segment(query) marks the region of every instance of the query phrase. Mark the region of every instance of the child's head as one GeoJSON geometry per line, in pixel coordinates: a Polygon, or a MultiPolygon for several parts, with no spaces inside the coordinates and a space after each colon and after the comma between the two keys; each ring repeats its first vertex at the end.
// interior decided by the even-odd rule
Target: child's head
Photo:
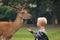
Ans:
{"type": "Polygon", "coordinates": [[[37,26],[41,27],[46,25],[47,23],[47,19],[44,17],[39,17],[37,20],[37,26]]]}

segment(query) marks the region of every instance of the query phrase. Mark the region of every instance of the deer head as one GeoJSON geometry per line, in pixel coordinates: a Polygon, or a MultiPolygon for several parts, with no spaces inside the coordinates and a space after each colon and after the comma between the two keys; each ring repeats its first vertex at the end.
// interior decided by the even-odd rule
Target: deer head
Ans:
{"type": "Polygon", "coordinates": [[[23,19],[30,19],[31,17],[31,16],[26,9],[22,9],[22,10],[18,12],[23,19]]]}
{"type": "Polygon", "coordinates": [[[11,3],[9,5],[14,8],[15,12],[17,12],[18,16],[19,14],[21,18],[22,17],[24,19],[30,19],[31,17],[31,15],[27,12],[29,11],[25,9],[27,5],[26,4],[26,3],[23,5],[18,4],[16,7],[15,3],[13,6],[11,3]]]}

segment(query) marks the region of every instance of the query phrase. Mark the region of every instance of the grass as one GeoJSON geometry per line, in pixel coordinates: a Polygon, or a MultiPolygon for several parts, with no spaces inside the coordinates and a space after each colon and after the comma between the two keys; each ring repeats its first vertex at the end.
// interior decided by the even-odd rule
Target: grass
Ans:
{"type": "Polygon", "coordinates": [[[53,30],[47,30],[47,34],[50,40],[60,40],[60,30],[59,29],[55,29],[53,30]]]}
{"type": "MultiPolygon", "coordinates": [[[[22,28],[17,32],[16,32],[14,36],[13,36],[11,40],[34,40],[34,38],[32,34],[30,33],[25,29],[22,29],[22,28]]],[[[60,40],[60,29],[50,29],[52,30],[47,30],[47,34],[49,38],[49,40],[60,40]]]]}

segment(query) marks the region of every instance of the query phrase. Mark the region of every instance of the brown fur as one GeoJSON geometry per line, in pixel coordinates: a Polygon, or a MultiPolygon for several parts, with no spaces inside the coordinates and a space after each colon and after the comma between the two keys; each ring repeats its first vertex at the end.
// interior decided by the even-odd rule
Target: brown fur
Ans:
{"type": "Polygon", "coordinates": [[[28,10],[22,9],[20,10],[16,10],[18,11],[17,14],[16,20],[13,22],[0,22],[0,34],[1,40],[9,40],[13,35],[17,30],[18,32],[18,30],[21,26],[22,21],[21,23],[21,21],[25,18],[28,18],[26,19],[30,18],[31,15],[26,11],[28,10]]]}

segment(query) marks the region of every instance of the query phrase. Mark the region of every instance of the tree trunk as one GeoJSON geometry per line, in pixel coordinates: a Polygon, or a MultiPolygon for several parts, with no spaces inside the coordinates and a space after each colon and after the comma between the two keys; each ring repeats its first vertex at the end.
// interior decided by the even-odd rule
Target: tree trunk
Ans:
{"type": "Polygon", "coordinates": [[[55,16],[53,16],[52,19],[52,24],[58,24],[58,18],[55,16]]]}

